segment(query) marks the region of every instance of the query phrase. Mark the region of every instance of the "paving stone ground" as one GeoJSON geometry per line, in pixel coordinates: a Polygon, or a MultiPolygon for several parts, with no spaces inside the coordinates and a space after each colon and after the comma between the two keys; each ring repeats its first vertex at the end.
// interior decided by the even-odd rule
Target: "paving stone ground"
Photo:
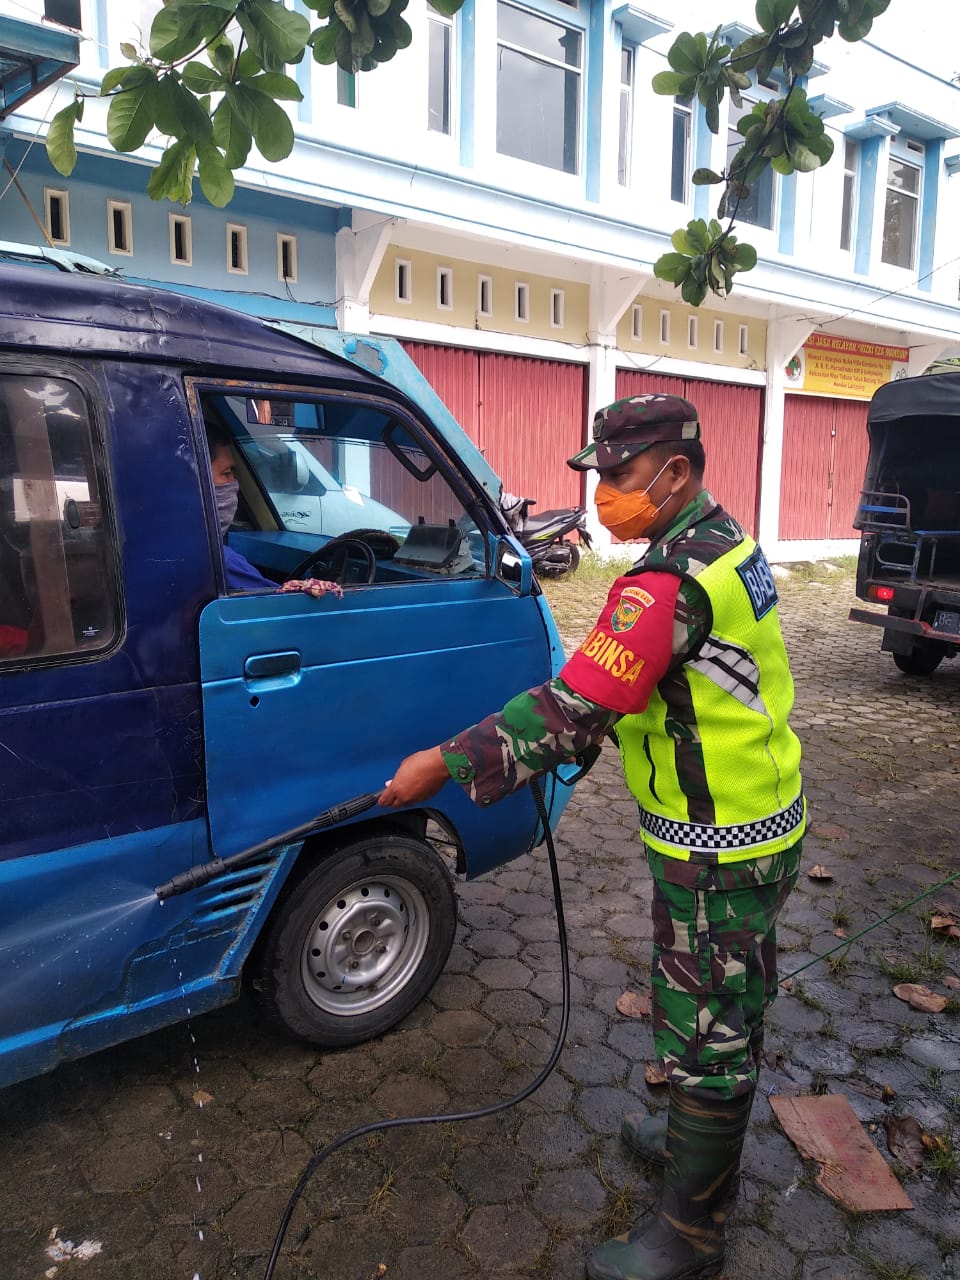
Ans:
{"type": "MultiPolygon", "coordinates": [[[[545,856],[540,852],[460,889],[461,923],[450,962],[430,998],[398,1031],[369,1046],[324,1055],[268,1032],[245,1002],[0,1092],[0,1280],[80,1280],[259,1280],[288,1193],[311,1153],[345,1129],[383,1117],[489,1104],[520,1089],[544,1063],[557,1025],[560,965],[545,856]],[[46,1254],[52,1231],[62,1240],[102,1242],[98,1256],[55,1263],[46,1254]]],[[[535,1096],[508,1113],[476,1122],[373,1135],[334,1156],[315,1176],[293,1221],[277,1280],[420,1280],[580,1278],[585,1248],[627,1223],[656,1194],[657,1172],[627,1155],[616,1136],[625,1108],[664,1106],[663,1092],[644,1084],[644,1063],[653,1056],[649,1025],[620,1017],[614,1003],[625,988],[645,989],[649,975],[649,878],[634,836],[635,813],[613,753],[608,751],[567,808],[557,842],[570,942],[573,1012],[559,1069],[535,1096]]],[[[837,955],[803,970],[769,1013],[767,1067],[745,1152],[743,1188],[730,1231],[726,1280],[949,1280],[960,1277],[960,1199],[950,1153],[960,1150],[960,1027],[955,1004],[939,1015],[917,1012],[890,994],[897,981],[914,980],[949,995],[942,978],[960,970],[959,950],[928,932],[932,900],[958,905],[956,887],[907,910],[837,955]],[[916,1208],[910,1213],[851,1216],[816,1188],[815,1173],[780,1130],[764,1096],[779,1090],[843,1092],[886,1160],[885,1116],[915,1115],[927,1133],[943,1139],[939,1173],[929,1161],[920,1175],[895,1165],[916,1208]]],[[[953,872],[960,810],[960,664],[946,664],[929,680],[903,677],[878,649],[878,634],[845,621],[853,599],[851,576],[841,571],[823,582],[785,581],[782,614],[794,668],[812,826],[805,847],[804,872],[822,863],[833,880],[802,879],[784,915],[781,970],[788,974],[870,924],[953,872]]]]}

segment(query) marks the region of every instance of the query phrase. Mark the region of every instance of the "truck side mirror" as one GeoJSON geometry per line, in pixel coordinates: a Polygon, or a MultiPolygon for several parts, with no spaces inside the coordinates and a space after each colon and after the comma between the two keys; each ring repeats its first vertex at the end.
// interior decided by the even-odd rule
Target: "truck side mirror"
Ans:
{"type": "Polygon", "coordinates": [[[497,579],[502,582],[515,594],[519,596],[529,595],[532,590],[533,571],[531,558],[513,537],[504,536],[497,539],[494,572],[497,579]]]}

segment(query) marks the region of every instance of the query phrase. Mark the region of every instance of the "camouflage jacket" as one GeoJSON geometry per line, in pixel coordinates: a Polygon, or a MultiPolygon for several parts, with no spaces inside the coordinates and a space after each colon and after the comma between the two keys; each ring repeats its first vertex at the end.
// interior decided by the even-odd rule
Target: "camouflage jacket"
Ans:
{"type": "Polygon", "coordinates": [[[580,752],[587,744],[599,742],[625,713],[644,709],[653,687],[699,645],[710,629],[710,609],[705,593],[696,584],[660,570],[668,556],[693,575],[703,566],[697,555],[702,540],[690,532],[707,533],[711,543],[718,537],[726,549],[744,535],[705,489],[677,515],[677,519],[628,574],[616,579],[597,625],[558,677],[514,697],[504,708],[456,735],[441,748],[450,774],[478,804],[487,805],[505,797],[537,775],[580,752]],[[662,607],[648,607],[627,660],[621,645],[615,653],[616,614],[623,613],[624,593],[634,600],[638,596],[662,607]],[[581,658],[603,658],[614,673],[623,668],[619,687],[601,702],[581,688],[581,658]]]}

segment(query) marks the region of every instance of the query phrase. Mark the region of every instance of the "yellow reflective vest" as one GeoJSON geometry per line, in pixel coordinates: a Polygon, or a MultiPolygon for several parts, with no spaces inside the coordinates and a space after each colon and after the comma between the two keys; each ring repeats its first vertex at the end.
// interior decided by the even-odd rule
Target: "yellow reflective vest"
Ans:
{"type": "Polygon", "coordinates": [[[670,571],[699,585],[709,600],[712,616],[707,637],[659,683],[643,713],[625,716],[617,724],[626,782],[640,804],[642,837],[649,847],[669,857],[723,864],[770,855],[788,849],[802,836],[806,819],[800,772],[800,744],[788,723],[795,693],[779,623],[775,581],[761,549],[746,535],[730,549],[729,529],[743,532],[719,509],[726,540],[710,537],[710,517],[685,538],[651,549],[641,568],[670,571]]]}

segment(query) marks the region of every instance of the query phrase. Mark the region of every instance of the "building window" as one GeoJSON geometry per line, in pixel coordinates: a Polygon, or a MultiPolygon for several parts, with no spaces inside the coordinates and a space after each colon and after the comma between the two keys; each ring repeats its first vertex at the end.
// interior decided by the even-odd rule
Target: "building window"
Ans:
{"type": "MultiPolygon", "coordinates": [[[[727,210],[728,216],[735,217],[737,221],[769,229],[774,225],[775,176],[773,169],[768,167],[763,174],[750,185],[748,193],[727,210]]],[[[737,130],[736,126],[739,120],[752,112],[755,102],[744,97],[740,107],[730,102],[726,163],[728,172],[735,156],[745,139],[737,130]]]]}
{"type": "Polygon", "coordinates": [[[564,290],[560,289],[551,289],[551,327],[556,328],[562,328],[564,324],[565,300],[564,290]]]}
{"type": "Polygon", "coordinates": [[[666,345],[670,343],[670,315],[669,311],[661,310],[659,317],[659,339],[661,344],[666,345]]]}
{"type": "Polygon", "coordinates": [[[70,241],[69,204],[68,192],[44,187],[45,224],[48,236],[56,245],[68,245],[70,241]]]}
{"type": "Polygon", "coordinates": [[[715,353],[719,354],[723,352],[724,348],[724,322],[720,320],[714,321],[713,334],[713,349],[715,353]]]}
{"type": "Polygon", "coordinates": [[[643,313],[641,304],[635,304],[632,306],[631,319],[631,335],[633,339],[638,341],[642,340],[642,333],[643,313]]]}
{"type": "Polygon", "coordinates": [[[580,30],[498,0],[497,151],[503,154],[573,174],[579,172],[581,79],[583,38],[580,30]]]}
{"type": "Polygon", "coordinates": [[[748,326],[744,325],[740,325],[738,339],[738,354],[742,357],[748,356],[748,326]]]}
{"type": "Polygon", "coordinates": [[[448,136],[452,131],[453,73],[453,21],[435,12],[430,12],[428,19],[428,129],[448,136]]]}
{"type": "Polygon", "coordinates": [[[529,284],[518,282],[515,287],[515,317],[517,321],[524,322],[529,322],[529,284]]]}
{"type": "Polygon", "coordinates": [[[412,264],[406,260],[396,259],[395,264],[395,294],[397,302],[412,303],[412,264]]]}
{"type": "Polygon", "coordinates": [[[337,70],[337,104],[353,109],[357,107],[357,77],[355,73],[345,70],[338,65],[337,70]]]}
{"type": "Polygon", "coordinates": [[[841,250],[850,251],[853,240],[853,228],[855,212],[856,183],[858,170],[859,150],[857,143],[847,139],[844,145],[844,162],[840,244],[841,250]]]}
{"type": "Polygon", "coordinates": [[[692,144],[692,98],[676,98],[674,102],[672,130],[671,197],[674,202],[687,203],[690,195],[690,181],[692,144]]]}
{"type": "Polygon", "coordinates": [[[898,154],[894,154],[892,145],[888,163],[881,258],[884,263],[907,269],[914,269],[916,262],[922,168],[924,149],[921,143],[908,141],[897,148],[898,154]]]}
{"type": "Polygon", "coordinates": [[[437,267],[437,306],[442,309],[453,309],[453,270],[448,267],[437,267]]]}
{"type": "Polygon", "coordinates": [[[235,274],[248,274],[248,253],[247,228],[243,225],[226,223],[227,251],[227,272],[235,274]]]}
{"type": "Polygon", "coordinates": [[[618,176],[619,185],[628,186],[630,179],[632,146],[633,112],[634,68],[635,53],[633,48],[625,46],[621,52],[620,108],[619,127],[618,176]]]}
{"type": "Polygon", "coordinates": [[[277,261],[278,279],[283,282],[297,282],[297,239],[293,235],[277,233],[277,261]]]}
{"type": "Polygon", "coordinates": [[[689,349],[694,350],[698,347],[698,318],[695,316],[688,316],[688,332],[687,336],[689,349]]]}
{"type": "Polygon", "coordinates": [[[478,275],[477,308],[479,316],[490,317],[493,313],[493,302],[492,298],[493,284],[492,278],[488,276],[478,275]]]}
{"type": "Polygon", "coordinates": [[[189,216],[170,213],[169,218],[169,242],[170,260],[172,264],[187,265],[192,265],[192,220],[189,216]]]}
{"type": "Polygon", "coordinates": [[[115,254],[132,255],[133,251],[132,216],[132,205],[128,202],[108,200],[107,205],[108,233],[108,251],[115,254]]]}

